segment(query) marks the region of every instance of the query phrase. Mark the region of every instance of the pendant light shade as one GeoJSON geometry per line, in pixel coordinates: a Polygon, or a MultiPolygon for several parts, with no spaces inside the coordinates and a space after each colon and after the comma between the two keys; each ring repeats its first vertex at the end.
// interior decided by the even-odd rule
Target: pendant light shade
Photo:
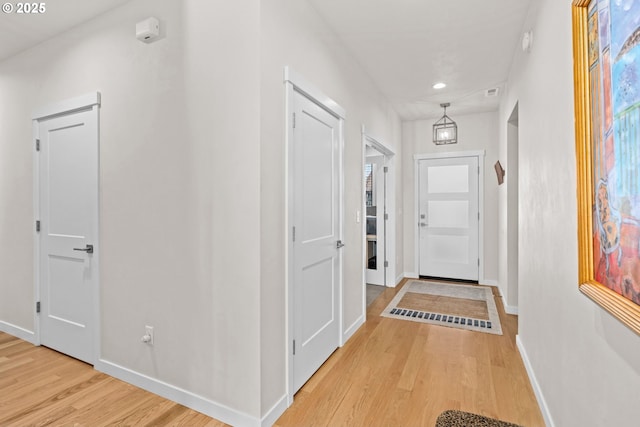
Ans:
{"type": "Polygon", "coordinates": [[[439,105],[444,108],[444,112],[443,117],[438,120],[433,126],[433,140],[434,144],[438,145],[453,144],[457,143],[457,126],[455,122],[446,115],[446,108],[450,106],[450,103],[443,103],[439,105]]]}

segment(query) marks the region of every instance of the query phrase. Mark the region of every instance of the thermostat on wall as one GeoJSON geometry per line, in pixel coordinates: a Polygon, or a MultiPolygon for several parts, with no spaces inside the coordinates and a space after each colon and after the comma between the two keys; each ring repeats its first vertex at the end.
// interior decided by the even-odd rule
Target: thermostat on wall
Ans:
{"type": "Polygon", "coordinates": [[[150,17],[136,24],[136,35],[137,39],[146,43],[150,43],[159,37],[159,23],[158,19],[154,17],[150,17]]]}

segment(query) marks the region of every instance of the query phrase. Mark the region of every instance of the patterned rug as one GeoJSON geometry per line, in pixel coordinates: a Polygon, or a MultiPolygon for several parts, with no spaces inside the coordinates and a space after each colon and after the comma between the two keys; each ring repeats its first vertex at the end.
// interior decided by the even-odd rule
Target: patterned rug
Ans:
{"type": "Polygon", "coordinates": [[[521,427],[521,426],[514,424],[466,412],[454,410],[448,410],[441,413],[437,419],[435,427],[521,427]]]}
{"type": "Polygon", "coordinates": [[[440,283],[414,280],[406,283],[380,315],[386,317],[407,320],[488,333],[502,335],[501,324],[491,288],[483,286],[440,283]]]}

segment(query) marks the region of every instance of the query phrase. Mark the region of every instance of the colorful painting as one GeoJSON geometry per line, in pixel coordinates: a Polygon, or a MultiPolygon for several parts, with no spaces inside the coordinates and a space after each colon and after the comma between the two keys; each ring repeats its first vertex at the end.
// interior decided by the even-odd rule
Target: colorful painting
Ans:
{"type": "Polygon", "coordinates": [[[640,305],[640,0],[592,0],[588,8],[588,51],[590,104],[592,176],[591,193],[593,216],[593,264],[595,271],[595,280],[623,297],[640,305]]]}

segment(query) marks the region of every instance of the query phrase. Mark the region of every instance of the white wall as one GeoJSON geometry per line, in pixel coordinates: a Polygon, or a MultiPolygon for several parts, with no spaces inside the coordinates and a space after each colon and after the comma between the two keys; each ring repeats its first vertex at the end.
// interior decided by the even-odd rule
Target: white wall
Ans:
{"type": "Polygon", "coordinates": [[[33,177],[32,160],[33,150],[30,121],[31,111],[25,101],[20,95],[19,88],[24,84],[25,74],[7,71],[3,66],[0,71],[0,205],[0,278],[0,327],[26,339],[34,340],[34,322],[33,229],[34,223],[33,208],[33,177]],[[25,110],[28,116],[23,117],[25,110]]]}
{"type": "Polygon", "coordinates": [[[500,109],[501,146],[505,145],[507,120],[517,101],[519,112],[519,221],[519,339],[523,356],[528,362],[534,378],[534,386],[546,402],[544,410],[553,426],[629,426],[638,424],[637,406],[640,387],[640,338],[578,291],[577,278],[577,220],[571,24],[571,1],[544,0],[534,3],[525,28],[533,28],[534,44],[531,54],[517,53],[509,80],[509,89],[500,109]]]}
{"type": "Polygon", "coordinates": [[[185,390],[215,404],[252,417],[260,417],[260,253],[258,245],[247,244],[260,235],[260,222],[256,220],[260,208],[259,79],[259,1],[135,0],[0,64],[1,170],[0,202],[3,206],[0,222],[3,262],[0,268],[0,320],[33,332],[32,142],[31,113],[38,107],[97,90],[102,93],[101,122],[101,248],[101,301],[102,365],[121,367],[185,390]],[[152,15],[159,17],[166,37],[152,44],[144,44],[134,39],[135,22],[152,15]],[[155,326],[155,344],[151,349],[139,341],[145,325],[155,326]]]}
{"type": "Polygon", "coordinates": [[[498,112],[490,112],[456,116],[454,111],[448,113],[457,124],[459,136],[457,145],[436,146],[432,141],[432,126],[441,117],[425,120],[402,122],[402,176],[403,186],[404,258],[403,271],[410,275],[418,275],[418,268],[415,264],[415,217],[414,204],[415,194],[414,155],[447,152],[481,150],[485,150],[484,179],[484,220],[484,278],[480,278],[483,283],[495,285],[498,279],[498,186],[493,166],[498,157],[498,112]]]}

